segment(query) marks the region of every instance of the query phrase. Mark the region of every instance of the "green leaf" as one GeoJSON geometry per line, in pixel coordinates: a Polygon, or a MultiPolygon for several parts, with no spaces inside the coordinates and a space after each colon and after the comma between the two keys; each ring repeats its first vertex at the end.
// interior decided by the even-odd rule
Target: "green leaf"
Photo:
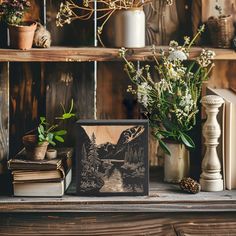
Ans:
{"type": "Polygon", "coordinates": [[[47,141],[49,141],[53,140],[54,134],[50,132],[47,134],[47,141]]]}
{"type": "Polygon", "coordinates": [[[39,141],[41,141],[45,140],[45,137],[41,134],[37,137],[39,137],[39,141]]]}
{"type": "Polygon", "coordinates": [[[51,140],[47,141],[52,145],[55,146],[57,144],[53,141],[51,140]]]}
{"type": "Polygon", "coordinates": [[[40,121],[41,123],[45,123],[46,119],[45,117],[40,117],[40,121]]]}
{"type": "Polygon", "coordinates": [[[37,129],[40,136],[41,133],[41,130],[39,126],[37,129]]]}
{"type": "Polygon", "coordinates": [[[159,130],[159,132],[163,137],[167,138],[172,135],[172,133],[168,131],[163,130],[159,130]]]}
{"type": "Polygon", "coordinates": [[[74,106],[74,102],[72,98],[71,102],[71,106],[69,112],[70,114],[72,111],[74,106]]]}
{"type": "Polygon", "coordinates": [[[54,135],[60,135],[58,136],[65,135],[67,134],[67,131],[65,130],[61,130],[54,132],[54,135]]]}
{"type": "Polygon", "coordinates": [[[171,154],[168,147],[167,146],[161,139],[157,141],[159,141],[159,144],[162,149],[166,154],[171,155],[171,154]]]}
{"type": "Polygon", "coordinates": [[[55,138],[56,140],[60,142],[64,142],[64,139],[60,136],[56,135],[55,138]]]}
{"type": "Polygon", "coordinates": [[[181,140],[186,146],[191,148],[195,148],[195,145],[193,141],[190,137],[189,135],[188,137],[188,135],[181,132],[180,133],[180,138],[181,140]]]}
{"type": "Polygon", "coordinates": [[[40,124],[39,126],[40,132],[41,133],[43,134],[45,130],[43,125],[40,124]]]}
{"type": "Polygon", "coordinates": [[[62,115],[62,119],[69,119],[74,116],[76,115],[72,113],[66,113],[62,115]]]}

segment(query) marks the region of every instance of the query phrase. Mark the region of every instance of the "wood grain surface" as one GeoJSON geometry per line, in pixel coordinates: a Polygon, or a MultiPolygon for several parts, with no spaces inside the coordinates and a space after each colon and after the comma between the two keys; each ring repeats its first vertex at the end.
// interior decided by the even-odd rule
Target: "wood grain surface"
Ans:
{"type": "Polygon", "coordinates": [[[63,143],[63,146],[75,146],[75,121],[78,119],[94,119],[94,78],[93,80],[94,72],[94,67],[93,63],[48,63],[44,65],[44,71],[43,76],[46,82],[46,115],[49,122],[54,122],[54,118],[62,114],[62,109],[61,104],[63,104],[68,112],[73,98],[74,106],[73,112],[76,114],[76,118],[71,121],[67,122],[63,124],[66,128],[68,133],[65,137],[65,143],[63,143]]]}
{"type": "Polygon", "coordinates": [[[9,82],[8,78],[9,72],[8,67],[9,69],[9,64],[7,63],[0,63],[0,174],[6,172],[6,160],[8,159],[9,151],[9,138],[8,140],[9,134],[9,82]]]}
{"type": "Polygon", "coordinates": [[[71,23],[72,24],[67,24],[62,27],[57,27],[56,24],[56,16],[58,12],[60,7],[61,1],[50,0],[46,0],[46,13],[47,25],[46,23],[47,28],[51,34],[52,40],[52,45],[56,45],[57,46],[61,45],[72,46],[93,46],[94,44],[94,21],[92,16],[90,20],[83,21],[81,20],[76,20],[71,23]]]}
{"type": "MultiPolygon", "coordinates": [[[[76,62],[109,61],[121,61],[121,58],[119,57],[118,48],[111,48],[89,47],[75,47],[77,48],[69,47],[52,47],[47,49],[36,49],[36,48],[28,50],[2,49],[0,49],[0,62],[9,62],[7,61],[16,62],[76,62]]],[[[146,48],[132,49],[128,49],[127,54],[127,59],[135,61],[148,61],[153,60],[152,56],[151,47],[144,47],[146,48]]],[[[233,50],[229,49],[219,49],[205,48],[210,49],[215,51],[216,55],[215,60],[236,60],[236,54],[233,50]]],[[[194,47],[190,53],[190,59],[196,58],[200,53],[202,48],[194,47]]],[[[163,46],[157,46],[157,53],[160,48],[167,50],[167,47],[163,46]]]]}
{"type": "Polygon", "coordinates": [[[92,213],[88,214],[72,214],[74,213],[58,214],[49,213],[47,214],[0,214],[1,219],[0,224],[0,235],[81,235],[120,236],[120,235],[131,236],[149,236],[153,236],[192,235],[217,235],[236,235],[236,213],[215,214],[209,213],[204,214],[198,213],[193,214],[163,213],[148,214],[140,213],[139,214],[129,213],[124,214],[118,213],[96,214],[92,213]]]}
{"type": "Polygon", "coordinates": [[[35,129],[37,124],[39,120],[39,116],[45,115],[45,94],[44,81],[42,76],[41,78],[41,70],[40,63],[10,63],[10,74],[9,78],[10,86],[10,132],[9,136],[10,148],[10,157],[14,156],[23,146],[22,141],[22,137],[25,133],[35,129]]]}
{"type": "Polygon", "coordinates": [[[0,212],[78,212],[145,212],[149,213],[156,212],[236,212],[236,190],[217,192],[201,192],[195,195],[191,194],[183,193],[180,189],[178,185],[163,183],[163,176],[160,168],[158,168],[153,171],[157,171],[159,176],[155,176],[151,177],[149,196],[129,197],[116,196],[110,197],[95,197],[75,196],[75,184],[72,183],[69,190],[66,195],[61,198],[39,198],[0,196],[0,212]]]}

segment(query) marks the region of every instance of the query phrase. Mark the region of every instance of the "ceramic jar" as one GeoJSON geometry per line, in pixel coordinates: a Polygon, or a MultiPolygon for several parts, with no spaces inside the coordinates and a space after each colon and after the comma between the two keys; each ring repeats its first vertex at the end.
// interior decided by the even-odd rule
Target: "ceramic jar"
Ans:
{"type": "Polygon", "coordinates": [[[180,182],[182,178],[187,177],[189,176],[190,164],[189,152],[186,148],[185,145],[179,143],[173,142],[168,142],[166,143],[170,151],[171,155],[165,154],[164,155],[164,180],[165,182],[174,183],[178,183],[180,182]]]}
{"type": "Polygon", "coordinates": [[[112,26],[113,24],[112,31],[113,29],[112,39],[111,39],[115,47],[137,48],[144,47],[145,45],[145,15],[143,9],[144,8],[134,8],[130,9],[122,10],[117,10],[114,14],[113,21],[112,26]]]}

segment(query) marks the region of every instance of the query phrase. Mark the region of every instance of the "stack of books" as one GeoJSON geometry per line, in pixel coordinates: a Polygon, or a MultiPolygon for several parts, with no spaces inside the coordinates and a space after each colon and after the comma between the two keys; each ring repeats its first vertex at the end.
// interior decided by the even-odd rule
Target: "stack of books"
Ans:
{"type": "Polygon", "coordinates": [[[220,107],[219,113],[217,117],[218,122],[221,128],[221,136],[219,140],[219,144],[217,148],[219,158],[220,158],[222,163],[223,177],[225,189],[231,190],[232,189],[236,189],[236,91],[228,89],[216,89],[208,87],[207,90],[207,94],[217,95],[223,98],[225,102],[224,106],[220,107]]]}
{"type": "Polygon", "coordinates": [[[63,196],[65,191],[69,186],[71,182],[72,178],[72,162],[73,148],[62,148],[57,150],[57,158],[52,160],[33,161],[26,159],[25,150],[23,150],[17,154],[14,158],[8,161],[8,168],[12,171],[13,181],[13,186],[14,196],[52,197],[59,197],[63,196]]]}

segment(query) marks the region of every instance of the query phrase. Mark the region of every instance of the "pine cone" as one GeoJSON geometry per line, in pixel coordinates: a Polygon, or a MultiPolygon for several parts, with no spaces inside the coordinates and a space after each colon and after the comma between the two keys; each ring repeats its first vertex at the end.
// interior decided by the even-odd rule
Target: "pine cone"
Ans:
{"type": "Polygon", "coordinates": [[[183,178],[180,182],[180,188],[184,191],[190,193],[196,194],[196,193],[200,192],[201,188],[200,184],[191,178],[189,177],[187,178],[183,178]]]}

